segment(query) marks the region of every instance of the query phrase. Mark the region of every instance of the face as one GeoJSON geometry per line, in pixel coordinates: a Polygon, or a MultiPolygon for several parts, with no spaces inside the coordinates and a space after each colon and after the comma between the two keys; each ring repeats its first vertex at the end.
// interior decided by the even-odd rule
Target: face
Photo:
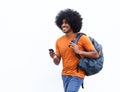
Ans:
{"type": "Polygon", "coordinates": [[[70,26],[66,20],[64,19],[63,19],[61,27],[63,32],[66,33],[68,33],[72,31],[71,27],[70,26]]]}

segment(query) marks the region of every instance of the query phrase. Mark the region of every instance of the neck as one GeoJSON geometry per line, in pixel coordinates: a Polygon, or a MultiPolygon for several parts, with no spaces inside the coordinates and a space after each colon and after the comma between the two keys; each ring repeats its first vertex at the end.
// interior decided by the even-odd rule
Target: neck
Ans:
{"type": "Polygon", "coordinates": [[[73,31],[66,33],[66,36],[70,37],[69,36],[75,35],[78,34],[73,32],[73,31]]]}

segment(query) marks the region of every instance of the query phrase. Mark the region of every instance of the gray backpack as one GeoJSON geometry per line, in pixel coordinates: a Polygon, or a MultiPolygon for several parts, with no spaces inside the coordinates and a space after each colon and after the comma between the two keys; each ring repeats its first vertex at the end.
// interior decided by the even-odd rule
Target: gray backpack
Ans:
{"type": "MultiPolygon", "coordinates": [[[[94,38],[90,37],[89,37],[94,46],[98,53],[100,53],[98,58],[94,59],[85,57],[80,59],[80,61],[77,66],[79,68],[80,68],[86,72],[84,73],[88,76],[96,74],[101,71],[103,67],[104,57],[102,49],[102,45],[97,42],[94,38]]],[[[83,35],[87,35],[83,33],[78,33],[76,37],[74,38],[73,42],[76,43],[77,43],[79,38],[83,35]]],[[[80,58],[79,55],[75,55],[79,58],[80,58]]]]}

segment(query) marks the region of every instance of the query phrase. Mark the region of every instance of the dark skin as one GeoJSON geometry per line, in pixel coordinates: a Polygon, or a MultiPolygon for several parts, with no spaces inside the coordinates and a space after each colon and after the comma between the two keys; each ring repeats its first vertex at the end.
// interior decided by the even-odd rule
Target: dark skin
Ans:
{"type": "MultiPolygon", "coordinates": [[[[99,54],[95,49],[88,52],[79,50],[78,45],[70,41],[68,45],[68,47],[69,45],[71,49],[72,48],[76,54],[77,54],[90,58],[98,58],[99,56],[99,54]]],[[[63,19],[61,27],[63,32],[64,34],[65,32],[66,37],[70,36],[74,34],[76,37],[77,33],[74,33],[72,29],[65,19],[63,19]]],[[[57,65],[59,65],[61,59],[61,55],[57,53],[49,51],[50,57],[53,58],[54,63],[57,65]]]]}

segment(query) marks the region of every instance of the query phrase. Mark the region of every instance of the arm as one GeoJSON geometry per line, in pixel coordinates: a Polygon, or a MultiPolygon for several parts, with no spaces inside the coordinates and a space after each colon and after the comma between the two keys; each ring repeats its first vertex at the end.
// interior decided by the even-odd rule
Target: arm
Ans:
{"type": "Polygon", "coordinates": [[[97,49],[94,49],[90,51],[83,51],[79,50],[78,45],[74,44],[76,43],[70,42],[69,44],[72,49],[73,47],[73,49],[75,53],[80,55],[81,56],[87,57],[90,58],[98,58],[99,57],[99,53],[95,50],[97,49]]]}
{"type": "Polygon", "coordinates": [[[55,56],[53,58],[53,62],[57,65],[59,65],[61,58],[61,56],[57,54],[55,54],[55,56]]]}
{"type": "Polygon", "coordinates": [[[98,52],[94,49],[95,50],[87,51],[80,51],[79,49],[74,51],[81,56],[84,56],[90,58],[98,58],[99,56],[98,52]]]}

